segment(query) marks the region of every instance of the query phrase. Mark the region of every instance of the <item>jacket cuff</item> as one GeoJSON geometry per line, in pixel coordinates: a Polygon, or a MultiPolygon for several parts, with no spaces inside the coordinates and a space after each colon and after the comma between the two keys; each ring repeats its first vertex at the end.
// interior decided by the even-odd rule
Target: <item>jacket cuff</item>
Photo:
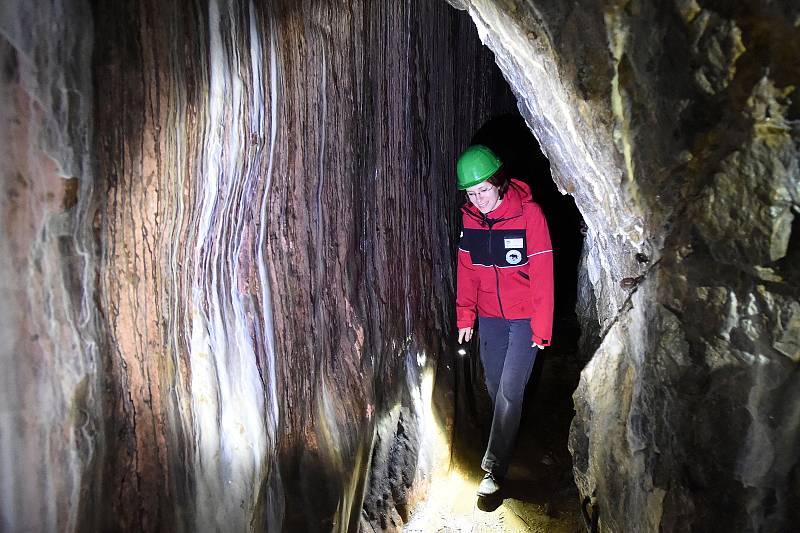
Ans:
{"type": "Polygon", "coordinates": [[[534,334],[532,336],[532,341],[539,345],[544,346],[549,346],[552,340],[548,339],[544,339],[534,334]]]}

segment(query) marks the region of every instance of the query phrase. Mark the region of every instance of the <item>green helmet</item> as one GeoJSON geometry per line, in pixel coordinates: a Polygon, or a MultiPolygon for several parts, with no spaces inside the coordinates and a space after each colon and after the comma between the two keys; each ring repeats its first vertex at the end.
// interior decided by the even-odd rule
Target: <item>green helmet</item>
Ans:
{"type": "Polygon", "coordinates": [[[478,184],[489,178],[501,167],[502,163],[500,159],[487,147],[483,145],[473,145],[466,149],[459,158],[457,164],[457,185],[459,190],[463,190],[478,184]]]}

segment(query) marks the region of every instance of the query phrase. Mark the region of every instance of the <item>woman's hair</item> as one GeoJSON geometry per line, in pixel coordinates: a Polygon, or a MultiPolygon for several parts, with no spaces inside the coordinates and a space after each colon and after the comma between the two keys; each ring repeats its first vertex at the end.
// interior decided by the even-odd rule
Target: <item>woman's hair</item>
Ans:
{"type": "Polygon", "coordinates": [[[498,188],[499,196],[501,200],[507,191],[509,187],[510,183],[510,179],[508,175],[505,170],[505,166],[501,166],[487,181],[498,188]]]}

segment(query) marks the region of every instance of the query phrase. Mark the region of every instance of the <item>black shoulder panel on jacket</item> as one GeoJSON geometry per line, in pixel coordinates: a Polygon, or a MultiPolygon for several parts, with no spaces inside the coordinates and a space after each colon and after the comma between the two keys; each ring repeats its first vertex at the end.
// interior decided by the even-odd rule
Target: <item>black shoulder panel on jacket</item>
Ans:
{"type": "Polygon", "coordinates": [[[473,265],[506,267],[521,266],[528,262],[525,229],[494,230],[465,228],[461,239],[460,248],[470,253],[473,265]]]}

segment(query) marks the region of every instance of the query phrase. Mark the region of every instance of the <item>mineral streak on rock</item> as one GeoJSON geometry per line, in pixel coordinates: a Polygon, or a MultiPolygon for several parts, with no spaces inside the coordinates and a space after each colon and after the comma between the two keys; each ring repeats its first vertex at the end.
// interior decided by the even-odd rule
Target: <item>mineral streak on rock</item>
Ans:
{"type": "Polygon", "coordinates": [[[598,495],[601,529],[612,531],[775,531],[792,529],[800,502],[797,452],[800,440],[797,308],[800,295],[798,226],[795,220],[800,198],[800,168],[798,164],[800,54],[799,5],[791,1],[716,3],[681,0],[673,2],[499,2],[465,0],[454,2],[467,9],[519,99],[520,108],[551,161],[557,185],[573,194],[589,228],[581,278],[590,280],[592,291],[581,288],[581,308],[586,319],[596,316],[600,324],[585,324],[585,330],[605,333],[574,397],[577,411],[571,438],[576,480],[583,495],[598,495]],[[624,306],[625,279],[637,280],[642,266],[633,261],[642,253],[655,265],[624,306]]]}

